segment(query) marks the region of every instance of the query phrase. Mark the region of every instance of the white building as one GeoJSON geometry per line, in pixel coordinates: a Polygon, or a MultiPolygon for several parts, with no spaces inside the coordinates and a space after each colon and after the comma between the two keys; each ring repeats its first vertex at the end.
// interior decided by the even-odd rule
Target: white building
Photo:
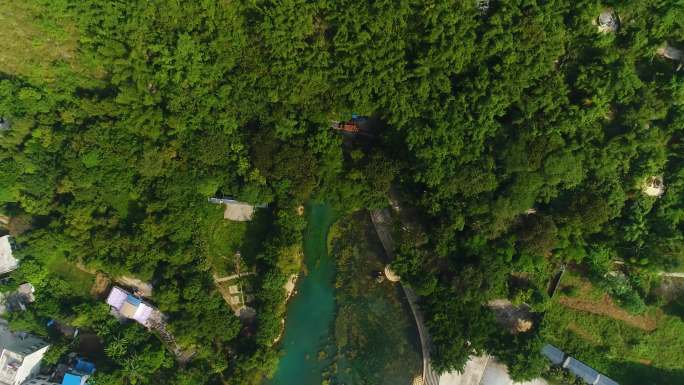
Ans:
{"type": "Polygon", "coordinates": [[[224,219],[235,221],[251,221],[254,214],[255,208],[263,208],[267,206],[264,204],[254,205],[225,198],[209,198],[210,203],[225,205],[224,215],[224,219]]]}
{"type": "Polygon", "coordinates": [[[19,385],[38,375],[40,368],[41,360],[49,348],[49,344],[45,341],[35,336],[21,332],[12,332],[4,320],[0,322],[0,385],[19,385]]]}
{"type": "Polygon", "coordinates": [[[150,322],[161,319],[161,315],[158,310],[157,310],[150,305],[144,302],[127,291],[117,286],[114,286],[111,291],[106,301],[117,315],[125,318],[132,319],[147,327],[150,327],[150,322]]]}
{"type": "Polygon", "coordinates": [[[8,235],[0,237],[0,275],[14,270],[18,267],[18,260],[14,258],[13,253],[12,246],[10,242],[10,237],[11,236],[8,235]]]}

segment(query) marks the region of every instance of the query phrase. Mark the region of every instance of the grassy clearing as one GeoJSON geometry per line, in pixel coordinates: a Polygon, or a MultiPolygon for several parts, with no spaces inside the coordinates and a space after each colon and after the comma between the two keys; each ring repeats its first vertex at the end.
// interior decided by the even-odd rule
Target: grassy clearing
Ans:
{"type": "Polygon", "coordinates": [[[51,273],[67,282],[73,290],[73,293],[79,296],[86,297],[91,294],[91,289],[95,281],[95,276],[79,269],[71,263],[59,257],[56,256],[47,262],[47,268],[51,273]]]}
{"type": "Polygon", "coordinates": [[[69,78],[75,75],[91,78],[101,77],[104,72],[100,69],[96,69],[95,65],[87,64],[78,55],[78,32],[75,20],[69,17],[62,7],[56,4],[44,5],[32,0],[13,1],[9,0],[0,0],[0,24],[2,28],[0,35],[0,72],[24,78],[36,83],[50,83],[69,78]]]}
{"type": "Polygon", "coordinates": [[[256,256],[263,250],[263,239],[272,227],[272,216],[268,210],[263,209],[256,212],[253,220],[249,222],[240,222],[230,221],[223,218],[223,205],[208,205],[204,215],[204,225],[206,237],[206,253],[207,259],[214,272],[220,277],[235,273],[235,261],[234,256],[237,251],[241,253],[245,271],[250,270],[249,266],[254,266],[256,256]]]}
{"type": "Polygon", "coordinates": [[[680,369],[684,358],[684,323],[680,317],[665,315],[657,307],[649,307],[647,313],[660,315],[655,329],[651,331],[640,329],[620,320],[588,312],[568,308],[555,301],[545,315],[545,339],[624,385],[664,384],[684,383],[684,371],[680,369]]]}

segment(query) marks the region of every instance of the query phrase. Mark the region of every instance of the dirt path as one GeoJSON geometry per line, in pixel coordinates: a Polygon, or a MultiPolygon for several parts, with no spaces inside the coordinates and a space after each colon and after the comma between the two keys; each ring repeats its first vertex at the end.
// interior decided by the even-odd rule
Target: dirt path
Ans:
{"type": "Polygon", "coordinates": [[[609,317],[626,323],[631,326],[647,331],[652,331],[656,329],[657,325],[657,320],[653,317],[642,315],[633,315],[614,304],[612,300],[608,295],[604,295],[601,300],[591,300],[579,298],[561,297],[558,298],[559,303],[569,308],[609,317]]]}

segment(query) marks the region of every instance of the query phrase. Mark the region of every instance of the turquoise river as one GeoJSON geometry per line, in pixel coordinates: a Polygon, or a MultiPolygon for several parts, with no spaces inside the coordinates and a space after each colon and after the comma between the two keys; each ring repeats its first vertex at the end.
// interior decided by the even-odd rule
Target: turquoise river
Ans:
{"type": "Polygon", "coordinates": [[[281,346],[282,355],[273,379],[266,381],[264,385],[321,385],[322,373],[327,367],[327,362],[318,359],[319,352],[324,349],[329,339],[335,312],[335,298],[334,287],[335,265],[327,250],[327,242],[328,230],[335,220],[335,214],[329,206],[321,204],[312,204],[307,207],[307,227],[304,239],[304,249],[306,268],[306,273],[301,276],[297,288],[298,292],[288,305],[286,324],[281,346]]]}

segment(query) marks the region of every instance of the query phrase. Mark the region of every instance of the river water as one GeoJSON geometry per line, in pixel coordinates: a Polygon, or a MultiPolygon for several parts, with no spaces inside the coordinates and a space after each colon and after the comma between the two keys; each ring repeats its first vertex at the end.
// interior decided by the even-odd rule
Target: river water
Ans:
{"type": "Polygon", "coordinates": [[[307,208],[307,227],[304,239],[304,251],[307,274],[301,276],[297,288],[298,292],[288,304],[286,323],[281,348],[282,355],[273,379],[266,381],[264,385],[320,385],[322,381],[322,373],[328,366],[329,362],[325,359],[319,359],[320,352],[324,350],[330,341],[330,334],[335,312],[335,298],[334,287],[335,265],[327,250],[327,240],[328,230],[335,220],[335,214],[329,206],[322,204],[310,204],[307,208]]]}

